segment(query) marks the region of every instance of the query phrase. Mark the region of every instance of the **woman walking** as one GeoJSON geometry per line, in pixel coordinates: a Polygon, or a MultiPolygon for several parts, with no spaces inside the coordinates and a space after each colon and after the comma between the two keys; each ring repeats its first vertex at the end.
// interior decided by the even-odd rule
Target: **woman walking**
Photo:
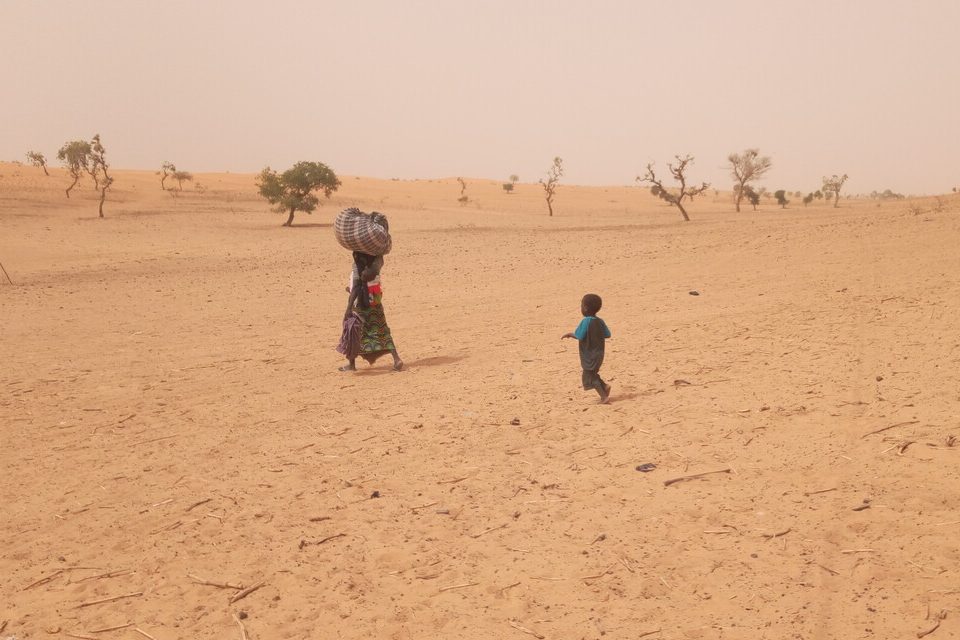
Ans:
{"type": "Polygon", "coordinates": [[[382,256],[376,256],[354,251],[353,256],[354,262],[350,282],[348,302],[344,317],[344,333],[337,350],[347,357],[348,363],[338,369],[342,371],[356,371],[355,359],[358,355],[372,364],[387,352],[393,356],[393,370],[402,371],[403,363],[394,344],[382,304],[382,290],[380,274],[384,261],[382,256]]]}

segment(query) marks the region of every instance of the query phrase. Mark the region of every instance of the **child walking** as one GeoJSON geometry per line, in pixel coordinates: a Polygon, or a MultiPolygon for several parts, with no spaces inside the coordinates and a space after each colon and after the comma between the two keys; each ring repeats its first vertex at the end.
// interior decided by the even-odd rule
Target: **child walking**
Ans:
{"type": "Polygon", "coordinates": [[[599,370],[604,360],[605,340],[611,337],[611,333],[605,322],[596,316],[602,306],[602,299],[597,294],[588,294],[583,297],[581,304],[581,312],[584,317],[573,333],[565,333],[561,339],[570,338],[576,338],[579,342],[579,351],[582,369],[582,383],[585,390],[594,389],[599,393],[601,405],[609,402],[611,386],[603,381],[599,375],[599,370]]]}

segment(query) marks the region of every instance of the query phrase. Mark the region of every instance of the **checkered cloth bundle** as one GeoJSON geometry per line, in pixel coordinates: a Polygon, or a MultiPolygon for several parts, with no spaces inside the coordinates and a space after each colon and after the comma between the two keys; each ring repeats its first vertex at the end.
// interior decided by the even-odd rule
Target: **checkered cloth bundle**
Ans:
{"type": "Polygon", "coordinates": [[[382,214],[377,213],[367,214],[356,208],[348,208],[339,213],[334,223],[334,231],[338,242],[346,249],[376,256],[388,254],[392,248],[392,240],[388,230],[386,219],[382,214]]]}

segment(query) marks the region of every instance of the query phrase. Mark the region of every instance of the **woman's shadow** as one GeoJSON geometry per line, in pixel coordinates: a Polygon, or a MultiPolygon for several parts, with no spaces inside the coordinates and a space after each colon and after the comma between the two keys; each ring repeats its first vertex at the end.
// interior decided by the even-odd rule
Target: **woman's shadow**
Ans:
{"type": "MultiPolygon", "coordinates": [[[[403,371],[424,367],[437,366],[442,366],[459,362],[465,359],[465,355],[457,356],[436,356],[418,359],[410,361],[404,361],[403,371]]],[[[360,375],[379,375],[395,373],[391,367],[376,367],[372,366],[368,368],[358,369],[356,373],[360,375]]]]}

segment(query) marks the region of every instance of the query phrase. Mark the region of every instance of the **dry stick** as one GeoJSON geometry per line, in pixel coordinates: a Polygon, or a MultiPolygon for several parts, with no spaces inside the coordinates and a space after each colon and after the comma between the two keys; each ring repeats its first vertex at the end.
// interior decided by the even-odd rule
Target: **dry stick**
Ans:
{"type": "Polygon", "coordinates": [[[241,631],[241,640],[249,640],[244,626],[242,622],[236,614],[232,614],[234,619],[239,626],[241,631]]]}
{"type": "Polygon", "coordinates": [[[853,549],[843,550],[840,552],[844,554],[867,553],[872,553],[876,550],[867,548],[861,549],[853,549]]]}
{"type": "Polygon", "coordinates": [[[487,529],[476,534],[471,534],[470,537],[475,539],[480,537],[488,533],[501,529],[508,527],[508,523],[506,523],[501,525],[487,529]]]}
{"type": "Polygon", "coordinates": [[[537,632],[522,626],[511,621],[509,621],[510,626],[517,630],[529,635],[533,636],[539,640],[544,640],[545,636],[537,632]]]}
{"type": "Polygon", "coordinates": [[[637,636],[634,637],[639,638],[640,638],[662,632],[661,628],[656,630],[650,631],[642,633],[637,636]]]}
{"type": "Polygon", "coordinates": [[[415,511],[437,505],[439,503],[437,502],[431,502],[431,503],[419,506],[409,508],[413,511],[415,511]]]}
{"type": "Polygon", "coordinates": [[[783,536],[787,534],[792,531],[792,528],[788,528],[780,532],[775,533],[771,534],[763,534],[763,537],[767,538],[768,540],[783,536]]]}
{"type": "Polygon", "coordinates": [[[261,581],[235,594],[229,599],[229,603],[234,603],[244,598],[260,588],[265,585],[265,581],[261,581]]]}
{"type": "Polygon", "coordinates": [[[197,502],[189,506],[184,512],[188,512],[195,508],[211,501],[213,499],[211,498],[207,498],[205,499],[197,502]]]}
{"type": "Polygon", "coordinates": [[[228,583],[219,583],[205,580],[196,576],[191,574],[187,574],[187,577],[191,578],[196,584],[212,586],[223,589],[229,589],[242,590],[246,587],[242,585],[236,585],[228,583]]]}
{"type": "Polygon", "coordinates": [[[139,628],[135,628],[134,631],[142,635],[150,640],[156,640],[154,637],[139,628]]]}
{"type": "Polygon", "coordinates": [[[462,584],[449,586],[440,588],[439,591],[441,592],[458,589],[470,587],[480,584],[476,582],[466,583],[462,584]]]}
{"type": "Polygon", "coordinates": [[[937,616],[936,622],[933,627],[928,630],[922,631],[916,634],[917,638],[922,638],[932,633],[938,629],[943,619],[945,619],[947,613],[946,610],[942,610],[937,616]]]}
{"type": "Polygon", "coordinates": [[[825,570],[834,575],[839,575],[839,572],[837,571],[822,565],[819,564],[815,565],[825,570]]]}
{"type": "Polygon", "coordinates": [[[98,640],[96,637],[88,635],[78,634],[66,632],[62,632],[67,636],[73,638],[77,638],[83,640],[98,640]]]}
{"type": "Polygon", "coordinates": [[[177,435],[170,435],[168,436],[160,437],[139,442],[129,446],[132,448],[141,445],[159,441],[163,440],[177,437],[177,435]]]}
{"type": "Polygon", "coordinates": [[[837,487],[833,487],[826,489],[818,490],[804,493],[805,496],[810,496],[824,493],[831,492],[837,490],[837,487]]]}
{"type": "Polygon", "coordinates": [[[861,439],[865,438],[868,436],[880,433],[897,427],[916,424],[920,421],[914,420],[912,421],[907,421],[898,423],[864,434],[861,439]]]}
{"type": "Polygon", "coordinates": [[[61,569],[45,577],[40,579],[33,583],[23,588],[22,591],[25,591],[50,581],[61,575],[65,570],[61,569]]]}
{"type": "Polygon", "coordinates": [[[669,486],[672,484],[686,480],[700,478],[708,475],[722,473],[731,473],[731,467],[719,470],[711,471],[688,475],[682,476],[664,481],[664,486],[669,486]]]}
{"type": "Polygon", "coordinates": [[[97,575],[87,577],[76,581],[77,582],[81,582],[89,580],[98,579],[118,577],[128,575],[135,571],[131,569],[127,569],[125,570],[115,570],[105,573],[97,575]]]}
{"type": "Polygon", "coordinates": [[[10,277],[3,266],[1,262],[0,264],[0,270],[2,270],[8,281],[10,285],[14,285],[15,286],[10,277]]]}
{"type": "Polygon", "coordinates": [[[126,594],[82,603],[77,606],[77,608],[81,608],[98,604],[116,601],[122,599],[142,596],[144,592],[136,592],[134,593],[126,594]]]}
{"type": "Polygon", "coordinates": [[[332,535],[322,539],[316,542],[309,542],[302,540],[299,546],[301,549],[306,546],[315,545],[321,545],[331,540],[346,536],[346,533],[337,533],[339,534],[332,535]]]}
{"type": "Polygon", "coordinates": [[[127,628],[132,626],[136,623],[126,623],[128,624],[119,625],[111,627],[98,629],[97,630],[93,630],[89,633],[100,633],[118,630],[127,628]]]}
{"type": "Polygon", "coordinates": [[[511,584],[500,589],[499,590],[500,593],[512,588],[521,584],[521,582],[516,582],[511,584]]]}
{"type": "Polygon", "coordinates": [[[469,478],[469,476],[463,476],[465,477],[461,477],[450,480],[446,480],[438,481],[437,484],[454,484],[462,481],[469,478]]]}
{"type": "Polygon", "coordinates": [[[9,621],[8,620],[4,620],[1,624],[0,622],[0,633],[2,633],[5,629],[7,626],[9,621]]]}

